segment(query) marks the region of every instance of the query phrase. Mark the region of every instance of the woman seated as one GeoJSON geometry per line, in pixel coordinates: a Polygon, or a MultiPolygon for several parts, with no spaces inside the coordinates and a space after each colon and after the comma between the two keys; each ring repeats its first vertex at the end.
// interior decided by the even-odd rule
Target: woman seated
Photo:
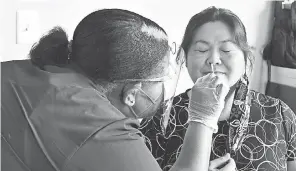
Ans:
{"type": "MultiPolygon", "coordinates": [[[[249,89],[248,80],[252,66],[253,57],[248,44],[245,27],[239,17],[229,10],[214,7],[210,7],[197,14],[192,17],[187,26],[183,40],[182,45],[186,55],[186,65],[193,83],[201,77],[212,72],[215,76],[213,79],[219,78],[226,81],[231,88],[226,97],[224,108],[218,120],[218,131],[213,135],[211,151],[211,160],[217,161],[218,158],[228,153],[230,153],[236,164],[237,169],[241,171],[259,170],[278,171],[296,171],[296,117],[292,110],[281,100],[264,95],[249,89]]],[[[190,106],[188,102],[193,98],[199,98],[201,102],[205,100],[204,96],[195,97],[192,93],[192,89],[190,89],[174,98],[173,108],[169,116],[164,116],[159,113],[152,118],[143,120],[141,130],[146,137],[146,143],[163,170],[167,170],[174,164],[180,153],[183,143],[184,136],[187,130],[188,125],[188,121],[193,119],[198,120],[204,124],[208,124],[207,122],[203,122],[203,118],[193,118],[188,114],[190,110],[190,106]],[[168,124],[164,125],[167,121],[168,117],[168,124]]],[[[211,161],[209,170],[219,169],[211,161]]]]}

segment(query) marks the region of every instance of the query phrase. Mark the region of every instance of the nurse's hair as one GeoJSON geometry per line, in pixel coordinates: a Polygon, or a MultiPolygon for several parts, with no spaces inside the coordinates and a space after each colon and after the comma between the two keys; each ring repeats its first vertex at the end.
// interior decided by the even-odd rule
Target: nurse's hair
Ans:
{"type": "Polygon", "coordinates": [[[227,9],[222,8],[218,8],[214,6],[211,6],[196,14],[192,17],[187,25],[181,46],[184,50],[187,55],[189,47],[190,46],[196,30],[200,28],[203,25],[209,22],[219,21],[222,22],[227,25],[233,34],[233,40],[243,52],[245,58],[245,62],[249,61],[250,66],[252,69],[254,58],[251,47],[248,45],[246,29],[243,23],[239,17],[231,11],[227,9]]]}
{"type": "Polygon", "coordinates": [[[73,41],[68,41],[66,32],[60,27],[53,28],[48,34],[43,36],[32,48],[29,55],[33,64],[43,69],[45,65],[50,65],[63,66],[70,62],[77,64],[88,76],[95,80],[103,80],[108,81],[131,79],[148,79],[162,76],[168,64],[165,64],[165,59],[169,53],[168,37],[164,29],[154,22],[149,19],[130,11],[119,9],[103,9],[94,12],[88,15],[79,23],[74,32],[73,41]]]}

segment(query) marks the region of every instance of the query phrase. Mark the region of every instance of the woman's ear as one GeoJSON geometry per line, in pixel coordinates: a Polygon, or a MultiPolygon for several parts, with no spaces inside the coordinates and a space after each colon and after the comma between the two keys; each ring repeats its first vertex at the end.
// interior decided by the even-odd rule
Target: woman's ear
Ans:
{"type": "Polygon", "coordinates": [[[128,83],[130,84],[126,85],[123,91],[123,95],[122,97],[123,103],[131,107],[132,106],[134,106],[136,101],[136,97],[137,93],[141,87],[142,86],[141,83],[134,83],[136,84],[128,83]]]}

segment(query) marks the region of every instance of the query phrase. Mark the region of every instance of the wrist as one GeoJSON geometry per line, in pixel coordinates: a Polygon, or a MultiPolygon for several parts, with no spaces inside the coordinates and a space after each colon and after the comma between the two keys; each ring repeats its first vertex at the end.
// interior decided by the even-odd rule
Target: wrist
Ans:
{"type": "Polygon", "coordinates": [[[203,125],[209,128],[215,133],[217,133],[218,129],[218,124],[217,126],[218,118],[204,118],[193,115],[190,115],[189,113],[189,117],[188,122],[191,123],[198,123],[203,125]]]}

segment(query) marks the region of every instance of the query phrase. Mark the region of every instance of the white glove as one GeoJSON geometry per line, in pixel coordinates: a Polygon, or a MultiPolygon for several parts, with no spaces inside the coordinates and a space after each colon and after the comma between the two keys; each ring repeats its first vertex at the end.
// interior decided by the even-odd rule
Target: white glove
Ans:
{"type": "Polygon", "coordinates": [[[231,158],[229,153],[227,153],[227,154],[219,158],[215,159],[211,161],[210,160],[209,167],[208,171],[236,171],[237,169],[236,170],[236,165],[235,161],[231,158]]]}
{"type": "Polygon", "coordinates": [[[191,91],[189,103],[189,121],[199,122],[213,129],[216,134],[217,131],[217,123],[225,104],[225,98],[229,90],[229,87],[225,79],[214,74],[210,73],[200,78],[198,78],[196,82],[191,91]]]}

